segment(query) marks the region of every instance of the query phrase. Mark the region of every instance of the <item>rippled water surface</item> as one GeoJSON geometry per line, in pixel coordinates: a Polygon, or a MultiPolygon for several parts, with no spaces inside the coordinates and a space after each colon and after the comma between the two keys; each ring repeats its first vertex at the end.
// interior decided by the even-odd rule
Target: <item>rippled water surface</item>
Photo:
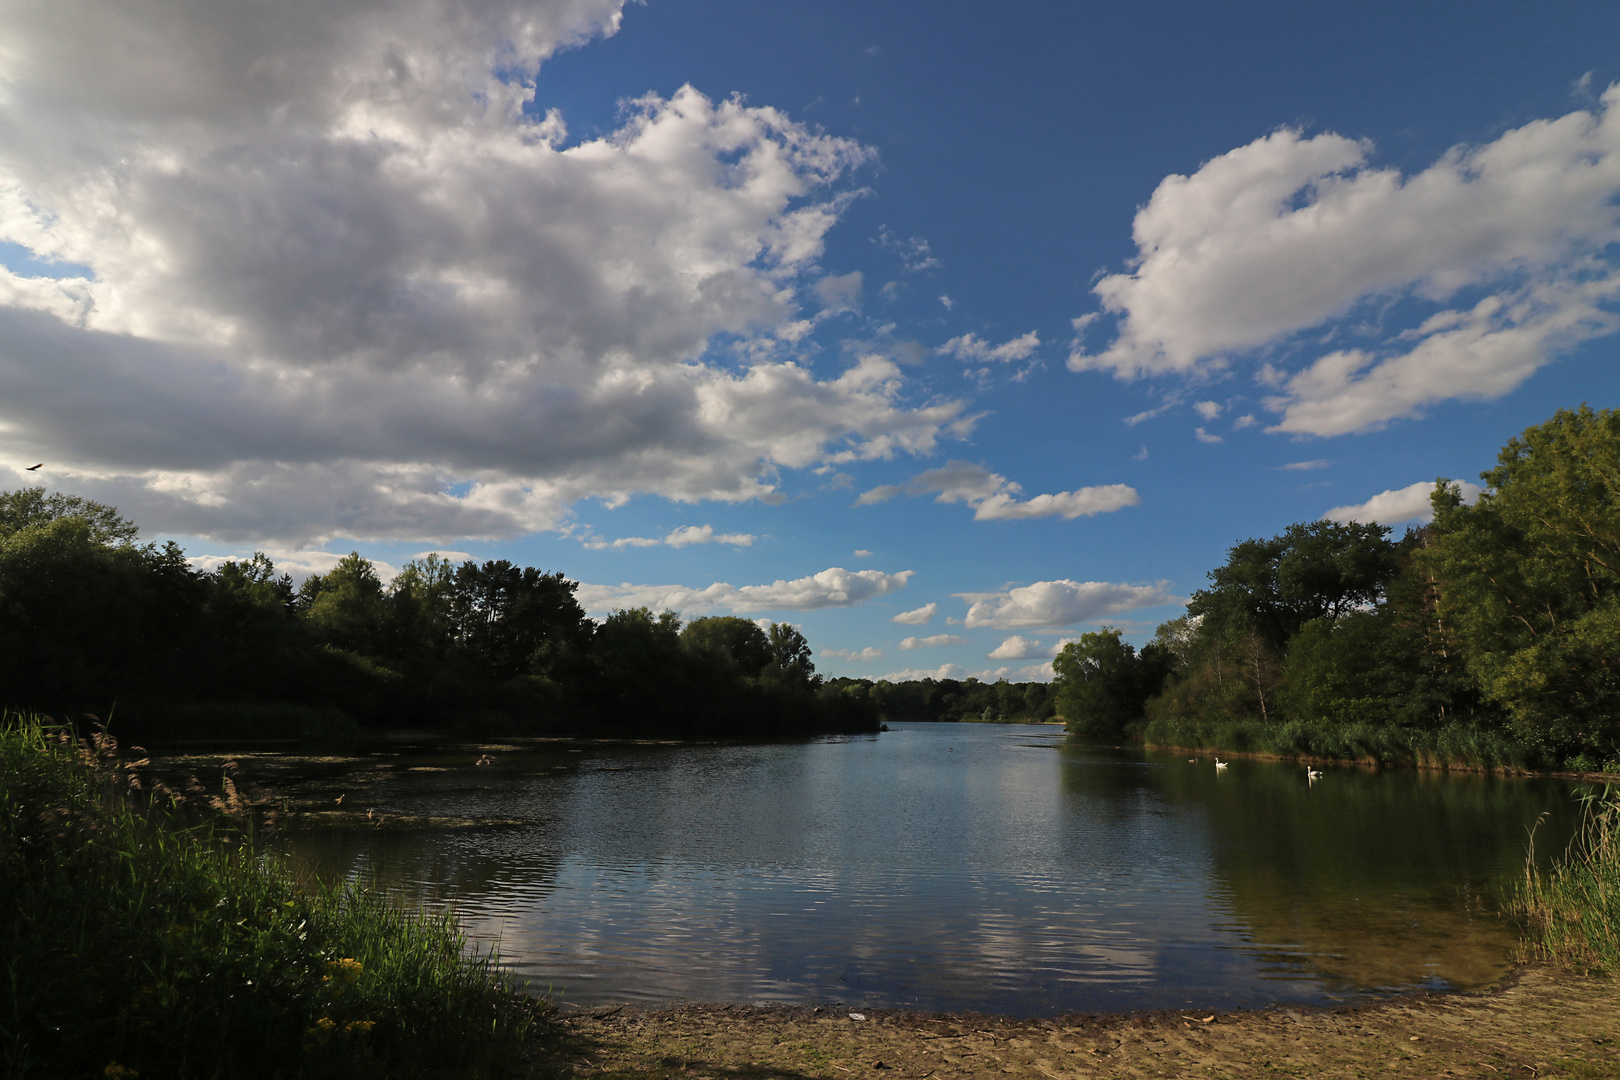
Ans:
{"type": "MultiPolygon", "coordinates": [[[[1300,766],[1238,761],[1217,774],[1211,759],[1071,745],[1053,726],[917,725],[876,736],[769,745],[536,743],[305,762],[295,788],[308,805],[336,807],[323,824],[280,834],[293,861],[327,875],[366,875],[412,899],[452,904],[478,938],[498,942],[503,958],[537,988],[575,1005],[677,999],[806,1002],[1032,1014],[1196,1005],[1227,1006],[1334,1000],[1398,988],[1475,986],[1504,974],[1516,932],[1496,914],[1504,883],[1522,869],[1528,830],[1545,811],[1537,846],[1560,849],[1575,814],[1571,787],[1561,782],[1334,768],[1312,786],[1300,766]]],[[[272,759],[246,759],[262,776],[277,766],[272,759]]]]}

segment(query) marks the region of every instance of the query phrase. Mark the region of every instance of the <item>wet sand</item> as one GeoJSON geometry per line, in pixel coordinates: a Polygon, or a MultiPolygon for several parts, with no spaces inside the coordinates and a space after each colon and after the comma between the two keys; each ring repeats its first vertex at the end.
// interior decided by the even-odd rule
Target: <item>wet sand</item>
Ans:
{"type": "Polygon", "coordinates": [[[1613,979],[1569,975],[1550,968],[1523,968],[1503,986],[1486,992],[1408,995],[1361,1006],[1223,1012],[1181,1011],[1110,1015],[1077,1015],[1025,1020],[967,1014],[940,1015],[884,1010],[863,1011],[864,1020],[851,1020],[848,1008],[681,1005],[654,1010],[613,1006],[559,1015],[560,1039],[537,1063],[555,1075],[632,1080],[718,1078],[878,1078],[917,1080],[1018,1076],[1056,1078],[1127,1077],[1620,1077],[1620,988],[1613,979]]]}

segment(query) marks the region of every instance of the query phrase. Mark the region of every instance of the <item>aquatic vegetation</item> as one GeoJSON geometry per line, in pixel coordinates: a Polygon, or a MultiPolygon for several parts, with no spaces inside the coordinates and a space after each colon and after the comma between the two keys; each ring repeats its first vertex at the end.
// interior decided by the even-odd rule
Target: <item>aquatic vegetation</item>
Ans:
{"type": "Polygon", "coordinates": [[[105,733],[80,742],[33,719],[0,719],[0,1072],[10,1077],[94,1075],[113,1077],[314,1077],[357,1073],[376,1076],[475,1075],[504,1069],[516,1059],[548,1007],[517,992],[488,955],[471,955],[452,918],[403,911],[358,885],[301,883],[257,850],[244,815],[245,801],[225,776],[221,795],[186,798],[166,790],[144,791],[138,769],[105,733]]]}
{"type": "Polygon", "coordinates": [[[1585,820],[1565,855],[1544,872],[1538,870],[1532,853],[1512,909],[1525,923],[1526,953],[1586,973],[1614,973],[1620,970],[1620,791],[1608,787],[1586,799],[1585,820]]]}
{"type": "Polygon", "coordinates": [[[1144,742],[1150,746],[1249,753],[1288,759],[1293,758],[1356,761],[1373,764],[1488,771],[1518,771],[1526,768],[1527,751],[1504,734],[1459,723],[1436,728],[1419,728],[1362,723],[1313,722],[1296,720],[1268,723],[1255,719],[1193,719],[1176,716],[1158,716],[1141,729],[1144,742]]]}

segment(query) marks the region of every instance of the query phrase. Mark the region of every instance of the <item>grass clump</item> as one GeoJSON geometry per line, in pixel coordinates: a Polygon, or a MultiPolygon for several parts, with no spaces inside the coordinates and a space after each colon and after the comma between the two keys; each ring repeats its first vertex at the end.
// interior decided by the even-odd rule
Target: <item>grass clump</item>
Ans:
{"type": "Polygon", "coordinates": [[[488,955],[470,955],[452,918],[407,913],[355,884],[300,887],[279,864],[256,851],[248,829],[228,815],[243,806],[227,775],[224,793],[203,809],[167,791],[141,792],[137,763],[120,762],[115,741],[103,734],[79,742],[30,718],[0,719],[0,1073],[15,1078],[68,1076],[297,1078],[363,1074],[377,1076],[487,1075],[508,1070],[544,1014],[544,1005],[517,992],[488,955]]]}
{"type": "Polygon", "coordinates": [[[1550,961],[1579,972],[1591,974],[1620,972],[1620,791],[1606,786],[1602,793],[1587,796],[1583,822],[1565,855],[1544,872],[1537,869],[1532,849],[1524,877],[1511,907],[1525,925],[1525,948],[1532,958],[1550,961]]]}

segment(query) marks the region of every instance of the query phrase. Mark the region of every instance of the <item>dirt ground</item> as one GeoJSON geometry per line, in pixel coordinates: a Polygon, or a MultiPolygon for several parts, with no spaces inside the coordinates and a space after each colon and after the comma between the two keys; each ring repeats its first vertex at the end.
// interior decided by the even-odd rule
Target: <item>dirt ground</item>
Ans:
{"type": "Polygon", "coordinates": [[[880,1078],[886,1080],[1028,1077],[1421,1077],[1620,1078],[1620,988],[1612,979],[1580,977],[1531,967],[1497,990],[1470,994],[1413,995],[1356,1007],[1222,1012],[1162,1012],[1108,1016],[1080,1015],[1024,1020],[975,1015],[938,1015],[876,1010],[855,1021],[847,1009],[684,1005],[663,1009],[603,1008],[560,1015],[562,1038],[548,1054],[551,1073],[583,1080],[699,1080],[706,1077],[769,1080],[880,1078]]]}

